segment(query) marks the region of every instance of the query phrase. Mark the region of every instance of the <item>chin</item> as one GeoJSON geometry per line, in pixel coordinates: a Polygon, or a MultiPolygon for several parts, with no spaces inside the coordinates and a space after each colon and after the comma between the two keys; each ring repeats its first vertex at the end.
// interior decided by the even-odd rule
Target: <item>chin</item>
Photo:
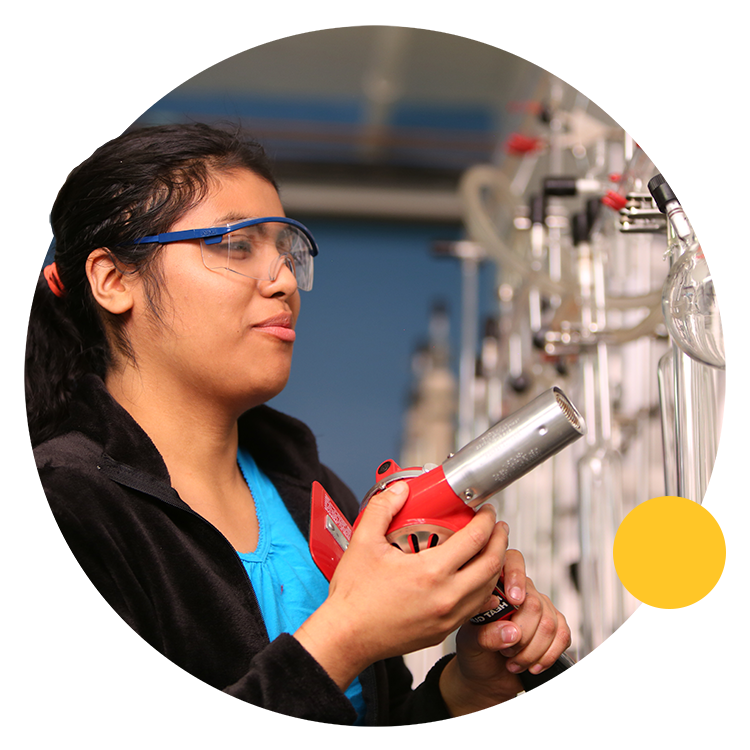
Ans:
{"type": "Polygon", "coordinates": [[[287,376],[261,385],[254,383],[243,395],[240,400],[241,414],[256,406],[266,403],[280,394],[284,389],[288,381],[289,376],[287,372],[287,376]]]}

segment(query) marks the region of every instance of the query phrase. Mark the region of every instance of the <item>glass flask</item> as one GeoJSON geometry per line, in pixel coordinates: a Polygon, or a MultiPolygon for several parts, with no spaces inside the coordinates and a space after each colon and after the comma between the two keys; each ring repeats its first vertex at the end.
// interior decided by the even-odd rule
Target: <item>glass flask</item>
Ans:
{"type": "Polygon", "coordinates": [[[690,223],[679,202],[662,176],[658,174],[648,182],[648,186],[659,209],[667,215],[670,241],[669,248],[672,258],[670,270],[663,287],[662,306],[666,326],[673,341],[680,349],[698,362],[723,369],[725,365],[724,343],[719,309],[712,277],[703,252],[690,223]]]}

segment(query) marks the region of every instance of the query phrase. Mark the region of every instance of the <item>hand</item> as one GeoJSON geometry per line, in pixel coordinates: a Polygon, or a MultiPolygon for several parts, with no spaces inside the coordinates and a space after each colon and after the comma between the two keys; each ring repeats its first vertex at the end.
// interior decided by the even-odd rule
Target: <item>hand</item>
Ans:
{"type": "Polygon", "coordinates": [[[458,715],[486,708],[514,697],[523,688],[517,674],[527,669],[535,675],[552,666],[571,643],[571,633],[564,616],[554,607],[548,597],[538,592],[532,581],[525,574],[525,564],[522,554],[516,550],[508,550],[505,557],[504,584],[506,597],[520,608],[510,619],[479,626],[467,623],[460,628],[456,639],[457,653],[453,661],[447,665],[441,677],[441,690],[452,713],[458,715]]]}
{"type": "Polygon", "coordinates": [[[496,523],[494,508],[482,508],[466,526],[454,534],[444,544],[409,555],[390,545],[385,536],[393,517],[402,507],[408,495],[408,484],[399,481],[370,500],[331,581],[328,598],[294,635],[343,688],[367,666],[377,660],[438,644],[472,615],[492,605],[492,591],[502,569],[507,543],[507,526],[496,523]]]}

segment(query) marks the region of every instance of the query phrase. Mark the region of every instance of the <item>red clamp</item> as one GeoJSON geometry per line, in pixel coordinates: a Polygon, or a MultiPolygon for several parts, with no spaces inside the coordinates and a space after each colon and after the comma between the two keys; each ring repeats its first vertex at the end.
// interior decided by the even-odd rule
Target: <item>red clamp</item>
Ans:
{"type": "Polygon", "coordinates": [[[613,210],[618,211],[622,210],[627,205],[627,200],[625,197],[614,191],[608,191],[603,198],[602,196],[601,202],[606,206],[613,210]]]}
{"type": "Polygon", "coordinates": [[[505,147],[506,152],[512,155],[523,155],[541,150],[544,146],[543,140],[537,137],[525,136],[519,133],[513,133],[506,142],[505,147]]]}

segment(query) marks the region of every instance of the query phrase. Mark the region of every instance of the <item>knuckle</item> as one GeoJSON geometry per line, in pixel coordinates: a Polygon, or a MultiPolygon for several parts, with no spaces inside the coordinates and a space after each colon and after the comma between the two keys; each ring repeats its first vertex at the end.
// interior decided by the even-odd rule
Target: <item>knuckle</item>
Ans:
{"type": "Polygon", "coordinates": [[[546,615],[541,618],[538,626],[538,630],[541,635],[548,639],[552,639],[557,633],[557,623],[556,618],[546,615]]]}
{"type": "Polygon", "coordinates": [[[384,492],[380,492],[372,497],[368,502],[366,511],[377,512],[383,509],[387,509],[390,505],[389,500],[389,496],[385,490],[384,492]]]}
{"type": "Polygon", "coordinates": [[[418,559],[424,563],[421,570],[421,576],[423,581],[423,585],[431,589],[438,588],[442,583],[442,568],[436,563],[438,562],[431,559],[428,560],[426,555],[422,555],[418,559]]]}
{"type": "Polygon", "coordinates": [[[432,614],[439,622],[444,622],[451,619],[455,610],[455,603],[451,598],[444,596],[440,596],[435,599],[433,603],[432,614]]]}
{"type": "Polygon", "coordinates": [[[541,614],[543,610],[542,600],[535,594],[529,594],[525,600],[523,605],[526,611],[534,615],[541,614]]]}
{"type": "Polygon", "coordinates": [[[563,650],[569,649],[572,645],[572,635],[569,629],[567,629],[565,634],[563,638],[563,650]]]}
{"type": "Polygon", "coordinates": [[[493,588],[503,569],[503,561],[498,555],[489,555],[487,561],[488,574],[493,578],[492,585],[493,583],[493,588]]]}
{"type": "Polygon", "coordinates": [[[466,527],[468,538],[472,545],[478,548],[484,548],[488,538],[483,528],[477,524],[471,524],[466,527]]]}
{"type": "Polygon", "coordinates": [[[559,615],[560,621],[558,622],[559,628],[559,637],[563,645],[563,650],[568,649],[572,644],[572,635],[570,627],[563,615],[559,615]]]}

